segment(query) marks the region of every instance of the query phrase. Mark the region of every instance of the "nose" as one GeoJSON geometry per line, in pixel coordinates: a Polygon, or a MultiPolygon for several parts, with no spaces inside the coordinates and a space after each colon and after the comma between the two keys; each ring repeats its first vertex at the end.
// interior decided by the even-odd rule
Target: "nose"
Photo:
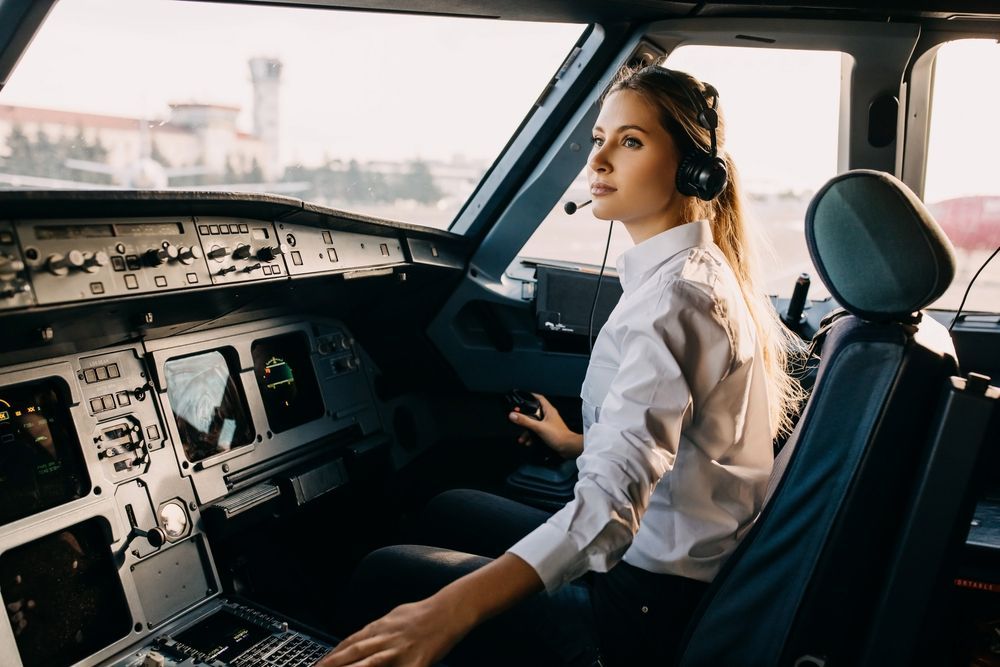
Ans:
{"type": "Polygon", "coordinates": [[[611,165],[608,159],[608,155],[606,151],[607,147],[607,142],[602,146],[594,145],[590,156],[588,160],[588,167],[593,171],[597,173],[607,173],[611,171],[611,165]]]}

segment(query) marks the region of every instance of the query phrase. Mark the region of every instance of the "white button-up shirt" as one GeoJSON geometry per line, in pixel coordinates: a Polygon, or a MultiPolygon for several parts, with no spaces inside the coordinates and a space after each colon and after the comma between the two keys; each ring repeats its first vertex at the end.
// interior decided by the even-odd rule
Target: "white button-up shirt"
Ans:
{"type": "Polygon", "coordinates": [[[579,474],[572,502],[508,550],[532,565],[550,592],[590,570],[607,571],[621,559],[647,571],[679,575],[710,582],[760,510],[773,460],[769,405],[763,359],[752,320],[731,267],[713,241],[708,221],[696,221],[667,230],[625,251],[616,262],[624,292],[596,340],[583,387],[584,451],[578,459],[579,474]]]}

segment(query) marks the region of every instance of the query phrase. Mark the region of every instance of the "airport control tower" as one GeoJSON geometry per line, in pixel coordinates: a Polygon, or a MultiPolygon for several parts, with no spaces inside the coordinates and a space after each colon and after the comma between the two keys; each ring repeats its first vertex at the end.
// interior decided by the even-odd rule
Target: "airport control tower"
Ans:
{"type": "Polygon", "coordinates": [[[282,174],[279,151],[279,92],[282,63],[278,58],[256,57],[249,61],[254,91],[254,133],[266,146],[266,163],[261,165],[266,179],[270,181],[279,179],[282,174]]]}

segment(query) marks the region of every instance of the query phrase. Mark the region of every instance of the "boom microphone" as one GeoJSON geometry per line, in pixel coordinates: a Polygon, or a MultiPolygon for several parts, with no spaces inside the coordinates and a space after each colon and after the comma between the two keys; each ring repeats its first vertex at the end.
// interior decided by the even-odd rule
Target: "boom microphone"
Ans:
{"type": "Polygon", "coordinates": [[[574,214],[577,210],[586,206],[592,203],[592,200],[587,200],[587,201],[579,205],[573,202],[567,202],[564,206],[564,210],[566,214],[570,215],[574,214]]]}

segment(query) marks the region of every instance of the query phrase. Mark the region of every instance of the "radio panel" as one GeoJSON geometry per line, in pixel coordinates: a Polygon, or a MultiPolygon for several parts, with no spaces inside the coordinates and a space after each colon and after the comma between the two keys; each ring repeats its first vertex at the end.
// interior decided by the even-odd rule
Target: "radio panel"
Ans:
{"type": "Polygon", "coordinates": [[[177,217],[128,220],[33,221],[18,223],[17,229],[38,303],[47,304],[171,290],[211,283],[195,227],[190,218],[177,217]]]}
{"type": "Polygon", "coordinates": [[[223,218],[199,218],[196,223],[213,285],[228,284],[277,277],[287,276],[283,256],[289,248],[277,239],[272,223],[254,220],[223,218]]]}

